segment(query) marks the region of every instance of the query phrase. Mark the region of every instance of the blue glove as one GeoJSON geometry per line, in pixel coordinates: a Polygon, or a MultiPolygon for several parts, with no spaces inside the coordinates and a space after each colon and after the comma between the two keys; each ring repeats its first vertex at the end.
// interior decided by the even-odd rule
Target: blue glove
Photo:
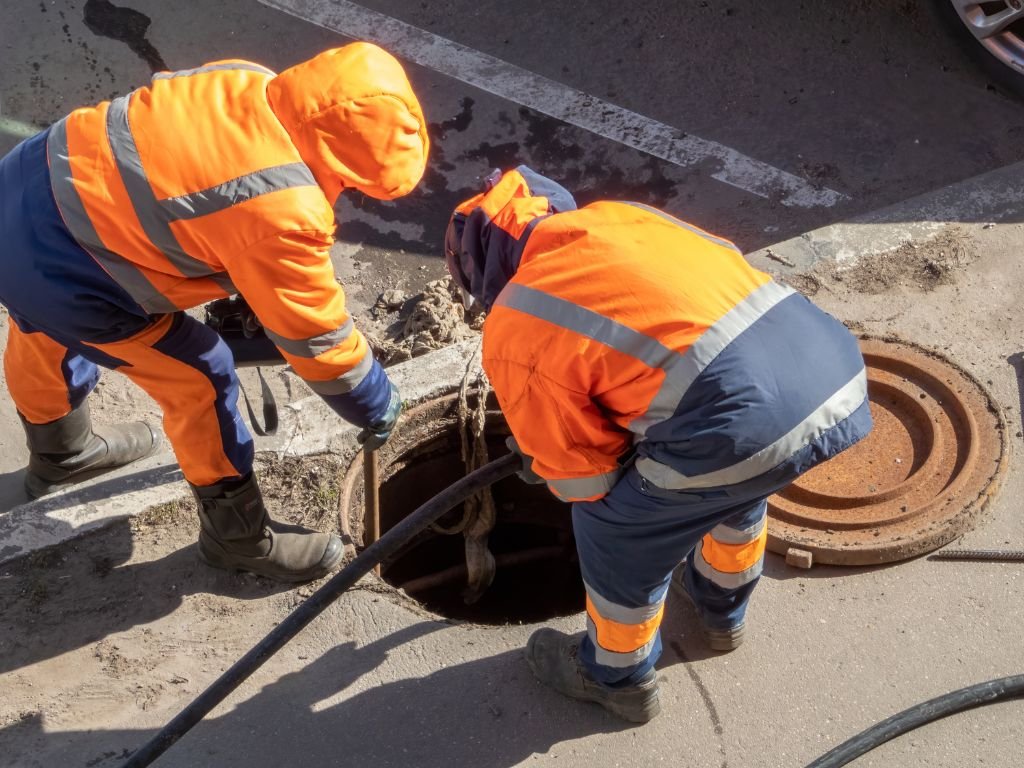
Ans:
{"type": "Polygon", "coordinates": [[[376,450],[385,444],[396,424],[402,409],[402,401],[397,387],[389,379],[390,394],[387,406],[383,415],[360,432],[356,439],[368,451],[376,450]]]}
{"type": "Polygon", "coordinates": [[[523,453],[514,437],[510,435],[506,440],[506,445],[510,451],[518,455],[522,463],[521,469],[516,472],[518,476],[524,483],[534,485],[546,483],[545,479],[538,475],[532,468],[533,458],[523,453]]]}
{"type": "Polygon", "coordinates": [[[358,438],[361,443],[369,444],[370,451],[381,446],[388,438],[401,411],[401,398],[397,389],[379,362],[374,359],[370,370],[360,383],[351,391],[340,394],[320,394],[325,402],[344,419],[350,423],[362,428],[358,438]]]}

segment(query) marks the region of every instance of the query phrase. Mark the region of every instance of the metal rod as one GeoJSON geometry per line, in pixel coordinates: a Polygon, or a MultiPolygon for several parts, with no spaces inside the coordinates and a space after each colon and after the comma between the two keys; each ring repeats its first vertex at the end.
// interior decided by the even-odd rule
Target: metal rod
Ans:
{"type": "Polygon", "coordinates": [[[962,550],[944,550],[933,553],[929,558],[933,560],[1007,562],[1024,562],[1024,550],[976,550],[964,549],[962,550]]]}
{"type": "Polygon", "coordinates": [[[132,755],[122,768],[144,768],[150,765],[298,633],[378,563],[402,547],[406,542],[447,511],[482,489],[516,472],[521,463],[516,454],[509,454],[487,464],[464,477],[425,503],[368,547],[349,564],[317,590],[154,736],[132,755]]]}
{"type": "MultiPolygon", "coordinates": [[[[364,547],[368,547],[380,538],[379,478],[379,459],[377,451],[366,448],[363,452],[364,486],[364,547]]],[[[375,574],[380,576],[380,563],[374,567],[375,574]]]]}
{"type": "MultiPolygon", "coordinates": [[[[445,584],[460,578],[465,579],[469,570],[464,562],[434,573],[412,579],[397,587],[409,593],[414,593],[445,584]]],[[[566,547],[552,545],[498,555],[495,556],[495,563],[498,568],[523,564],[551,558],[565,554],[566,547]]]]}

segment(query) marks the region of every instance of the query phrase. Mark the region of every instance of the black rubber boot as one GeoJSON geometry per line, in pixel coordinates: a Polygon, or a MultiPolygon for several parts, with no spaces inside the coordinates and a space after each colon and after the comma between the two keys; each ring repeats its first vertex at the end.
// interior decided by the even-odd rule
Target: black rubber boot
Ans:
{"type": "Polygon", "coordinates": [[[583,635],[571,636],[549,628],[543,628],[533,633],[529,638],[526,651],[528,663],[538,680],[568,697],[597,703],[624,720],[636,723],[648,722],[660,713],[659,691],[655,670],[650,670],[635,686],[612,688],[599,684],[590,677],[578,656],[578,647],[583,635]]]}
{"type": "Polygon", "coordinates": [[[201,527],[198,546],[200,558],[215,567],[248,571],[277,581],[288,582],[304,582],[316,579],[334,570],[344,555],[344,546],[339,536],[313,531],[304,527],[276,522],[267,514],[255,476],[251,473],[244,478],[208,486],[192,486],[199,505],[201,527]]]}
{"type": "Polygon", "coordinates": [[[21,417],[30,453],[29,463],[24,482],[25,488],[30,497],[35,498],[54,492],[63,486],[74,484],[135,461],[151,453],[159,440],[150,426],[144,422],[102,427],[97,431],[93,430],[87,401],[63,417],[47,424],[32,424],[21,417]]]}

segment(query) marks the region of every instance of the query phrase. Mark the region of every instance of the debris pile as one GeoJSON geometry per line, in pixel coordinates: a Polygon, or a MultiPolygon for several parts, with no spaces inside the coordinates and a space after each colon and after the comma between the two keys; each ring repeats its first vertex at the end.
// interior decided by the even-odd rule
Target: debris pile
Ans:
{"type": "Polygon", "coordinates": [[[482,316],[472,316],[467,323],[466,313],[456,288],[448,278],[429,282],[422,293],[409,299],[402,291],[394,289],[383,292],[373,310],[378,316],[399,310],[402,315],[406,315],[403,323],[393,339],[374,340],[373,344],[380,362],[386,366],[404,361],[477,335],[482,325],[482,316]]]}

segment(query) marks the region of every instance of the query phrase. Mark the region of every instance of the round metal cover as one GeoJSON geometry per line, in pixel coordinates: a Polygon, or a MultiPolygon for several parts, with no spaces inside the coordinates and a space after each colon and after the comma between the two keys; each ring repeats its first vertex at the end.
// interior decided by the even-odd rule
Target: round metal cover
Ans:
{"type": "Polygon", "coordinates": [[[769,549],[777,553],[802,555],[816,563],[847,565],[877,564],[905,559],[936,549],[967,531],[995,492],[1005,464],[1005,428],[1000,412],[980,383],[947,359],[903,341],[862,337],[861,346],[867,367],[869,399],[875,427],[866,439],[799,478],[794,484],[769,500],[769,549]]]}

